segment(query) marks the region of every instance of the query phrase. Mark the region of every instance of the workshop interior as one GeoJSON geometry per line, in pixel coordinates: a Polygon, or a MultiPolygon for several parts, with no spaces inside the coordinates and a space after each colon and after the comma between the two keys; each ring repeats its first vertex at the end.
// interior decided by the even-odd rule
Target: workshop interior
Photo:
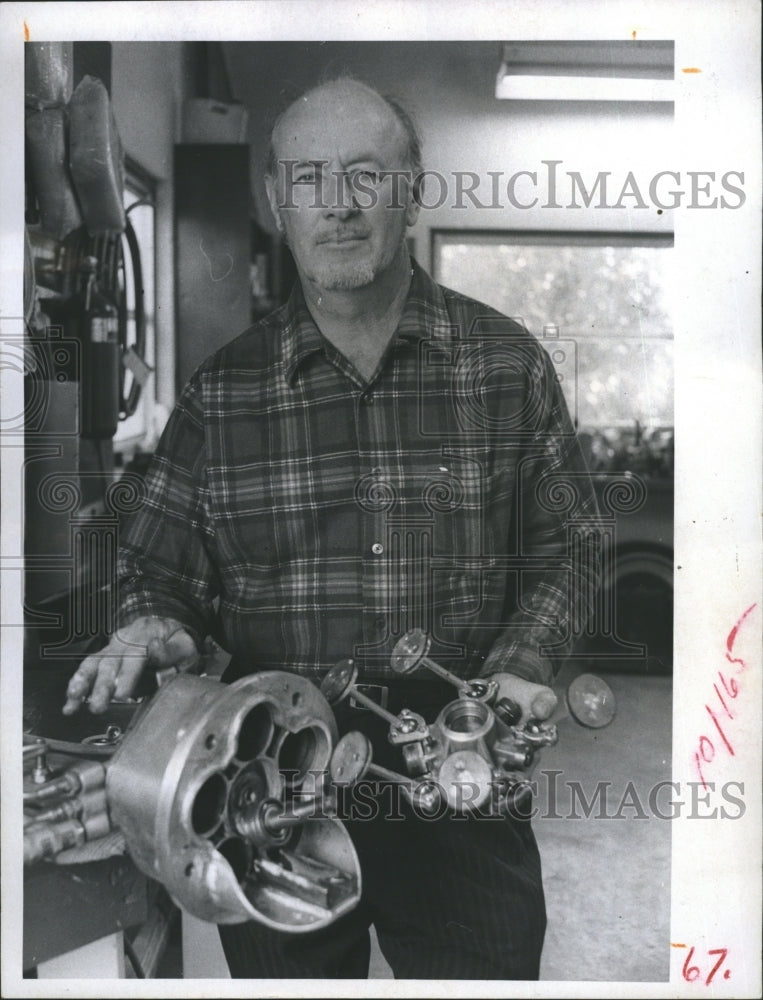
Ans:
{"type": "MultiPolygon", "coordinates": [[[[495,794],[500,810],[522,809],[550,792],[530,780],[538,760],[591,790],[601,778],[646,789],[670,777],[673,643],[673,236],[669,210],[619,211],[584,212],[571,173],[589,182],[636,159],[648,172],[650,150],[668,148],[673,121],[671,43],[644,43],[643,59],[654,71],[655,92],[626,90],[638,74],[611,49],[605,78],[626,88],[617,99],[594,88],[595,43],[33,42],[25,46],[25,214],[24,845],[23,971],[29,978],[216,978],[228,975],[214,925],[251,920],[296,934],[328,926],[359,902],[363,875],[349,835],[334,814],[337,795],[369,774],[397,781],[420,810],[481,808],[495,794]],[[390,743],[400,751],[397,772],[381,769],[361,732],[338,738],[333,706],[362,700],[351,659],[337,663],[320,686],[278,670],[223,685],[226,650],[207,640],[204,676],[161,678],[100,716],[61,714],[66,683],[84,656],[104,645],[115,626],[115,565],[120,525],[141,501],[143,477],[170,410],[194,369],[215,349],[286,301],[297,272],[270,214],[262,178],[273,108],[327,74],[354,74],[409,107],[424,139],[424,164],[445,174],[556,170],[558,206],[515,204],[492,202],[489,187],[455,207],[432,200],[409,235],[409,250],[436,280],[521,319],[552,356],[589,463],[605,520],[608,553],[597,612],[556,682],[563,711],[549,723],[523,725],[487,682],[463,682],[428,656],[428,635],[409,631],[395,648],[394,671],[432,673],[454,687],[437,718],[387,714],[390,743]],[[466,773],[480,793],[465,803],[457,792],[466,773]],[[552,88],[555,76],[581,83],[572,95],[552,88]],[[511,67],[526,87],[542,80],[538,93],[510,87],[511,67]]],[[[562,822],[540,809],[535,828],[543,859],[549,923],[540,976],[548,980],[654,980],[667,979],[671,825],[654,817],[640,823],[562,822]]],[[[371,976],[391,975],[376,947],[371,976]]]]}

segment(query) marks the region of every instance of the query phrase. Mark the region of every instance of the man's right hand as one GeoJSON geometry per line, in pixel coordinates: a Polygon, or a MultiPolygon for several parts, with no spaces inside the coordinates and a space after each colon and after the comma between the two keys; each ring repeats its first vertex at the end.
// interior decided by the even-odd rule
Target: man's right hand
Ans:
{"type": "Polygon", "coordinates": [[[67,699],[63,709],[65,716],[75,713],[89,694],[88,709],[96,715],[106,711],[112,698],[127,698],[132,694],[146,665],[150,662],[155,669],[163,669],[174,666],[181,672],[192,670],[200,663],[200,654],[192,637],[182,625],[172,618],[142,617],[119,629],[103,649],[85,659],[72,677],[67,688],[67,699]]]}

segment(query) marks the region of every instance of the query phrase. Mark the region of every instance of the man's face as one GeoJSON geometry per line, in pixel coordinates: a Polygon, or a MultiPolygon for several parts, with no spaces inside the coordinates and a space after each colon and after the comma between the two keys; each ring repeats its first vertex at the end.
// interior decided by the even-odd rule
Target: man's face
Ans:
{"type": "Polygon", "coordinates": [[[346,290],[369,286],[386,272],[401,251],[407,226],[415,221],[418,209],[411,196],[411,184],[398,173],[410,169],[406,159],[407,142],[404,130],[391,109],[378,96],[358,85],[334,84],[315,91],[288,110],[274,134],[274,146],[279,165],[277,181],[266,179],[270,202],[294,256],[300,276],[321,290],[346,290]]]}

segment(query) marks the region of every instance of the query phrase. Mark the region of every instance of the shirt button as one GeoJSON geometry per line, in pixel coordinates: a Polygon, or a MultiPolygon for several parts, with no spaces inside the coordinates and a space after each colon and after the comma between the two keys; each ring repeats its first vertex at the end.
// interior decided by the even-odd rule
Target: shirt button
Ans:
{"type": "Polygon", "coordinates": [[[372,405],[374,402],[374,397],[372,393],[364,393],[361,398],[363,402],[367,405],[372,405]]]}
{"type": "Polygon", "coordinates": [[[385,617],[380,615],[374,619],[374,625],[378,631],[383,631],[385,627],[386,623],[385,617]]]}
{"type": "Polygon", "coordinates": [[[380,555],[385,551],[383,546],[380,542],[376,542],[371,545],[371,550],[374,555],[380,555]]]}

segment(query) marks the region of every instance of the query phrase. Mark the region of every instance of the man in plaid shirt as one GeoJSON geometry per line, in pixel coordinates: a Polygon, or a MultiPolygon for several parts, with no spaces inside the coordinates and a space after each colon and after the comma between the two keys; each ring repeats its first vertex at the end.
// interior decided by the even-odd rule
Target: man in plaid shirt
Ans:
{"type": "MultiPolygon", "coordinates": [[[[555,708],[552,679],[593,598],[595,560],[572,549],[569,524],[595,524],[596,503],[552,363],[525,329],[481,304],[438,286],[409,258],[404,236],[418,216],[417,182],[422,163],[417,135],[404,109],[359,82],[343,79],[316,88],[289,107],[276,123],[267,188],[274,214],[295,258],[299,280],[288,302],[200,365],[167,424],[148,476],[146,502],[130,524],[120,552],[120,628],[103,651],[85,660],[69,684],[65,713],[75,712],[88,693],[90,711],[105,711],[111,696],[129,696],[147,662],[194,670],[201,641],[212,632],[233,656],[225,680],[264,669],[287,669],[319,679],[338,660],[352,655],[364,681],[388,687],[392,712],[406,706],[428,717],[453,696],[435,681],[396,677],[389,666],[390,652],[405,630],[421,627],[432,636],[431,656],[461,676],[492,676],[528,717],[547,718],[555,708]]],[[[252,923],[220,928],[232,975],[246,977],[364,977],[368,968],[368,925],[374,922],[382,948],[398,978],[537,978],[545,921],[540,862],[529,822],[453,818],[427,823],[410,815],[403,824],[378,818],[349,824],[364,873],[364,900],[357,910],[322,932],[291,937],[252,923]]]]}

